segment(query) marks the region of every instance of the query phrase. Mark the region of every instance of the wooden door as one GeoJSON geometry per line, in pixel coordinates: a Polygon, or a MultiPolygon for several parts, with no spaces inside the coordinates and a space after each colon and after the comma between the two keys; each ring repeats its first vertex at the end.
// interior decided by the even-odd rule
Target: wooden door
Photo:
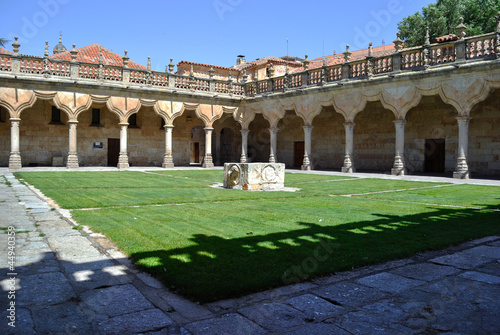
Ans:
{"type": "Polygon", "coordinates": [[[445,173],[445,139],[426,139],[425,142],[425,165],[424,163],[425,172],[436,173],[445,173]]]}
{"type": "Polygon", "coordinates": [[[118,164],[119,155],[120,149],[120,139],[116,139],[110,138],[108,140],[108,166],[115,166],[115,168],[118,164]]]}
{"type": "Polygon", "coordinates": [[[200,149],[199,142],[194,142],[194,163],[200,163],[200,158],[199,160],[200,154],[200,149]]]}
{"type": "Polygon", "coordinates": [[[295,142],[294,149],[294,167],[298,168],[302,168],[301,167],[303,163],[305,149],[304,148],[304,143],[303,141],[301,142],[295,142]]]}

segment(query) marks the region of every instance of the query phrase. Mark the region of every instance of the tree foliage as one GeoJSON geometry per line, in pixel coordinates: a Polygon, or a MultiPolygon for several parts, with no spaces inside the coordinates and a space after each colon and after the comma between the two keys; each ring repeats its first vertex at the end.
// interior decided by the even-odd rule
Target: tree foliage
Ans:
{"type": "Polygon", "coordinates": [[[429,29],[430,40],[432,44],[437,37],[449,34],[456,33],[456,27],[459,23],[460,17],[464,17],[464,23],[467,28],[466,35],[471,36],[495,31],[496,27],[496,21],[495,17],[500,10],[500,0],[437,0],[437,2],[422,8],[422,11],[406,17],[398,24],[398,29],[401,37],[407,46],[412,46],[423,45],[425,40],[425,32],[427,25],[429,29]]]}
{"type": "Polygon", "coordinates": [[[9,41],[9,40],[2,38],[0,38],[0,47],[5,47],[5,46],[9,41]]]}

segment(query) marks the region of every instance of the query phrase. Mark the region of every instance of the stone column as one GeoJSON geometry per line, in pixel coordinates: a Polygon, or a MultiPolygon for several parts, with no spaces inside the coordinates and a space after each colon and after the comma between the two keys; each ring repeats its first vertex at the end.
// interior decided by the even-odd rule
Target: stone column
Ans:
{"type": "Polygon", "coordinates": [[[455,171],[452,177],[459,179],[469,179],[469,170],[467,162],[468,150],[468,130],[471,117],[457,117],[457,120],[459,128],[458,151],[457,154],[457,163],[455,171]]]}
{"type": "Polygon", "coordinates": [[[277,145],[277,136],[278,128],[269,128],[270,134],[270,152],[269,163],[276,163],[277,159],[276,157],[277,145]]]}
{"type": "Polygon", "coordinates": [[[355,124],[356,123],[350,122],[346,122],[345,124],[344,122],[345,130],[345,137],[346,135],[345,142],[345,153],[344,164],[341,171],[344,173],[351,173],[355,172],[355,169],[354,164],[352,160],[353,146],[353,132],[355,124]]]}
{"type": "Polygon", "coordinates": [[[120,169],[128,168],[129,166],[127,150],[127,135],[128,123],[120,123],[120,152],[119,156],[118,165],[117,167],[120,169]]]}
{"type": "Polygon", "coordinates": [[[164,126],[165,130],[165,151],[164,160],[162,166],[164,168],[173,168],[174,166],[172,154],[172,133],[174,126],[172,125],[166,125],[164,126]]]}
{"type": "Polygon", "coordinates": [[[11,126],[11,150],[9,158],[9,170],[16,170],[21,169],[22,166],[20,152],[20,136],[19,129],[21,118],[10,118],[11,126]]]}
{"type": "Polygon", "coordinates": [[[216,154],[216,164],[218,167],[221,163],[221,131],[216,131],[216,142],[215,146],[216,154]]]}
{"type": "Polygon", "coordinates": [[[242,135],[242,153],[240,159],[240,163],[246,163],[248,160],[248,135],[250,131],[247,129],[241,129],[240,131],[242,135]]]}
{"type": "Polygon", "coordinates": [[[69,122],[68,120],[69,126],[69,150],[67,160],[67,168],[78,168],[79,164],[77,152],[77,127],[78,121],[74,120],[70,120],[69,122]]]}
{"type": "Polygon", "coordinates": [[[303,164],[301,167],[302,170],[311,170],[313,169],[312,164],[310,157],[311,151],[311,143],[313,126],[307,125],[308,126],[303,126],[304,132],[304,141],[305,139],[304,152],[303,164]]]}
{"type": "Polygon", "coordinates": [[[404,158],[404,152],[405,132],[405,128],[406,120],[394,120],[396,131],[395,155],[393,168],[391,170],[391,175],[406,175],[406,170],[404,158]]]}
{"type": "Polygon", "coordinates": [[[214,166],[212,156],[212,136],[213,128],[209,127],[205,127],[207,128],[204,128],[205,132],[205,153],[203,165],[202,167],[205,168],[213,168],[214,166]]]}

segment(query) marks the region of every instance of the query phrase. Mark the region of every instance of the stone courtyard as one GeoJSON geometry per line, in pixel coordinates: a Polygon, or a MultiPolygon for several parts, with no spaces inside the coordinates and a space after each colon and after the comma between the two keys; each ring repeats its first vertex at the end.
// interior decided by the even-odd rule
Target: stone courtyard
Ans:
{"type": "MultiPolygon", "coordinates": [[[[20,183],[5,169],[2,174],[10,184],[0,183],[1,227],[17,226],[15,267],[16,275],[16,329],[2,325],[2,333],[25,334],[209,334],[479,334],[499,334],[500,327],[500,236],[493,236],[473,241],[441,251],[422,253],[410,258],[362,268],[246,296],[202,305],[187,300],[167,290],[157,281],[148,275],[137,270],[112,243],[101,235],[87,230],[76,230],[64,211],[57,209],[51,201],[32,188],[20,183]]],[[[2,292],[0,299],[2,306],[8,306],[7,292],[10,288],[10,282],[6,279],[1,282],[2,292]]],[[[0,234],[2,254],[7,255],[7,234],[0,234]]],[[[500,186],[499,181],[455,181],[500,186]]],[[[9,272],[6,257],[0,260],[0,267],[5,273],[9,272]]],[[[407,177],[416,180],[442,180],[442,178],[407,177]]],[[[10,312],[4,309],[0,315],[5,323],[10,312]]],[[[373,177],[374,175],[355,174],[362,177],[373,177]]]]}

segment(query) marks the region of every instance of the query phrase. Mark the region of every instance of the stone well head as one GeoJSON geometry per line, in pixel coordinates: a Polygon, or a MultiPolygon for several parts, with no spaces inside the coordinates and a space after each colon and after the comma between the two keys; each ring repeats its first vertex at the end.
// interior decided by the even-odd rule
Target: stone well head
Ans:
{"type": "Polygon", "coordinates": [[[224,187],[229,189],[252,190],[276,190],[284,188],[284,178],[285,164],[281,163],[224,163],[224,187]]]}

